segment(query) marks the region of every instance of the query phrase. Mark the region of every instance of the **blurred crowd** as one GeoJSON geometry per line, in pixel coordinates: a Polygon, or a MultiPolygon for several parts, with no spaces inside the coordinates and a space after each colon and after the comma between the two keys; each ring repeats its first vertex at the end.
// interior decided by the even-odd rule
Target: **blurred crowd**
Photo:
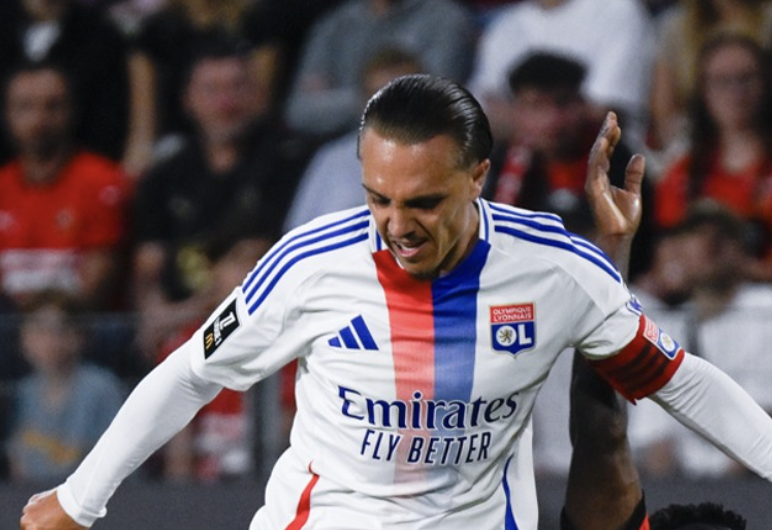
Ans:
{"type": "MultiPolygon", "coordinates": [[[[68,475],[94,443],[136,381],[184,341],[284,233],[317,216],[364,203],[356,150],[358,119],[369,96],[395,76],[414,73],[440,74],[465,84],[488,111],[496,142],[484,195],[493,201],[560,213],[570,231],[592,238],[592,222],[583,194],[587,156],[605,112],[617,112],[625,134],[610,167],[612,181],[621,186],[626,162],[634,151],[647,155],[644,219],[633,250],[630,285],[646,311],[684,347],[721,367],[772,412],[772,246],[772,0],[4,0],[0,6],[0,77],[2,81],[0,167],[0,480],[53,485],[68,475]]],[[[245,395],[225,390],[144,467],[145,476],[170,480],[215,481],[249,474],[254,465],[255,405],[245,395]]],[[[725,477],[741,473],[740,468],[647,402],[630,408],[631,443],[645,476],[725,477]]],[[[550,377],[535,415],[536,464],[540,474],[564,474],[568,464],[568,364],[550,377]]],[[[291,365],[270,408],[290,423],[293,407],[291,365]]]]}

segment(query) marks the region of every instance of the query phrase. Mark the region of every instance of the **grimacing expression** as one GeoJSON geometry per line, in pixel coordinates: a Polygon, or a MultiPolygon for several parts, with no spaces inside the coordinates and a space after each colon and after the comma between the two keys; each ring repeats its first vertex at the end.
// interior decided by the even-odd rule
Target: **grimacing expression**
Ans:
{"type": "Polygon", "coordinates": [[[419,278],[434,278],[451,271],[470,251],[477,239],[478,215],[474,201],[480,196],[485,176],[490,164],[487,159],[468,167],[459,167],[459,147],[450,136],[440,135],[421,143],[407,145],[383,136],[375,129],[367,127],[363,130],[360,142],[360,156],[368,205],[375,219],[379,233],[391,252],[406,271],[419,278]]]}

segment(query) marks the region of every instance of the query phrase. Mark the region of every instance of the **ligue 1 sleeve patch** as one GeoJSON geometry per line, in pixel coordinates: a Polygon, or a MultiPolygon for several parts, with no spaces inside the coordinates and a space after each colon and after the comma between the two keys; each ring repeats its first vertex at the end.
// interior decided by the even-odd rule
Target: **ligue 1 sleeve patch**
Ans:
{"type": "Polygon", "coordinates": [[[492,342],[494,350],[507,351],[514,355],[521,351],[534,348],[536,341],[534,304],[530,303],[490,307],[490,320],[492,336],[492,342]]]}
{"type": "Polygon", "coordinates": [[[236,300],[234,299],[213,321],[205,330],[203,335],[204,347],[204,354],[205,358],[209,358],[219,347],[240,325],[236,308],[236,300]]]}

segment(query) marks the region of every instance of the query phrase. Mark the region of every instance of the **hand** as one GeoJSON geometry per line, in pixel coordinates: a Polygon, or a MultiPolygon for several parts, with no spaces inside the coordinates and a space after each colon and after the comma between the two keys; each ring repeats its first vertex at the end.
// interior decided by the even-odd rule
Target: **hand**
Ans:
{"type": "Polygon", "coordinates": [[[49,490],[49,491],[33,495],[29,500],[23,510],[23,514],[20,521],[20,530],[85,530],[86,527],[77,524],[73,519],[68,516],[59,503],[55,490],[49,490]]]}
{"type": "Polygon", "coordinates": [[[615,113],[609,112],[591,150],[585,187],[585,192],[592,212],[596,227],[596,242],[617,264],[620,270],[625,271],[629,260],[629,251],[632,240],[641,222],[642,210],[641,191],[645,168],[645,158],[639,154],[634,155],[627,164],[624,190],[611,185],[608,174],[612,155],[621,138],[621,131],[615,113]]]}

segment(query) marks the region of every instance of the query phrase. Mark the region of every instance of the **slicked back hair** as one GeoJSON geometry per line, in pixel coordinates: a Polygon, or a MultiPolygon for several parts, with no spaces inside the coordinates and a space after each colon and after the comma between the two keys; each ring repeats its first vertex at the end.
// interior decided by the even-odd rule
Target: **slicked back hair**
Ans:
{"type": "Polygon", "coordinates": [[[479,102],[464,88],[448,79],[424,74],[416,74],[397,77],[371,97],[363,113],[359,140],[366,129],[372,129],[382,136],[406,145],[422,143],[441,135],[446,135],[452,138],[459,147],[459,167],[466,168],[483,161],[489,157],[493,142],[489,122],[479,102]]]}

